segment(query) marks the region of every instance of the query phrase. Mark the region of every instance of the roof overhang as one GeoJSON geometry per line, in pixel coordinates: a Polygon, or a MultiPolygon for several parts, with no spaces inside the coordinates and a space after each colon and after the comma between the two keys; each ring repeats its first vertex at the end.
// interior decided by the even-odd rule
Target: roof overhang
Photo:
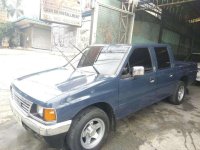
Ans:
{"type": "Polygon", "coordinates": [[[27,28],[32,26],[36,26],[41,27],[50,28],[50,25],[45,23],[46,22],[43,22],[39,20],[26,18],[20,18],[22,19],[18,19],[18,20],[14,22],[15,26],[21,29],[27,28]]]}

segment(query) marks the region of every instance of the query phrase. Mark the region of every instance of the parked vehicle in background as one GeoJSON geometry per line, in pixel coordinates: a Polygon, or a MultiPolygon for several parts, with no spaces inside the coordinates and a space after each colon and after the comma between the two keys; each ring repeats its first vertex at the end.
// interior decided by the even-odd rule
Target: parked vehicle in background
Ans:
{"type": "Polygon", "coordinates": [[[197,65],[192,62],[188,63],[175,61],[170,45],[158,44],[148,45],[142,44],[140,45],[96,45],[88,47],[85,51],[75,69],[68,64],[62,67],[48,70],[32,74],[16,79],[11,86],[12,99],[10,103],[14,114],[19,122],[27,129],[43,137],[52,147],[61,147],[66,144],[71,150],[93,150],[100,149],[107,137],[110,130],[114,128],[116,120],[120,119],[145,107],[169,97],[170,102],[176,105],[183,103],[186,87],[196,79],[197,65]]]}
{"type": "Polygon", "coordinates": [[[191,61],[196,62],[198,67],[197,78],[196,76],[196,81],[200,82],[200,53],[192,53],[191,57],[191,61]]]}

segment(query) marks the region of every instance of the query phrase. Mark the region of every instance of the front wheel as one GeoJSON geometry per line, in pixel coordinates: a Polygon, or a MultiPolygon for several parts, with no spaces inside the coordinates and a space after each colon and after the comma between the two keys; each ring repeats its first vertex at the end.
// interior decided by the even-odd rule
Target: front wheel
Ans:
{"type": "Polygon", "coordinates": [[[109,124],[109,119],[106,113],[102,110],[96,107],[90,107],[92,108],[88,108],[83,111],[77,116],[75,118],[73,121],[73,123],[67,136],[67,143],[70,149],[73,150],[95,150],[100,149],[102,145],[105,141],[108,135],[110,123],[109,124]]]}
{"type": "Polygon", "coordinates": [[[176,105],[178,105],[182,103],[184,99],[186,90],[185,83],[183,81],[179,81],[177,85],[176,89],[174,93],[170,98],[170,102],[176,105]]]}

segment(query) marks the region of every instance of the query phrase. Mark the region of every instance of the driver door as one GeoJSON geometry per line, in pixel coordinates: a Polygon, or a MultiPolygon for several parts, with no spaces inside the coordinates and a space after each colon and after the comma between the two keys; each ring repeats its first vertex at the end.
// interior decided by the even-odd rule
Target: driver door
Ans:
{"type": "Polygon", "coordinates": [[[154,102],[156,87],[156,82],[155,73],[153,70],[155,64],[152,63],[152,54],[151,54],[149,49],[147,48],[135,48],[130,56],[128,62],[123,70],[121,77],[119,81],[119,112],[120,112],[119,116],[123,117],[144,107],[153,103],[154,102]],[[145,72],[143,76],[139,76],[135,77],[132,76],[132,70],[131,72],[133,66],[143,66],[145,70],[145,72]]]}

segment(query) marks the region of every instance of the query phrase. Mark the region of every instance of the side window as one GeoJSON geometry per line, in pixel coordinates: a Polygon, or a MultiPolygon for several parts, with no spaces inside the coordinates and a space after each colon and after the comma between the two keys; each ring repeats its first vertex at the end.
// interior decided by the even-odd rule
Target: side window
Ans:
{"type": "Polygon", "coordinates": [[[158,65],[158,69],[160,69],[169,68],[170,66],[170,60],[168,52],[166,47],[161,47],[157,48],[154,48],[155,50],[157,61],[158,65]]]}
{"type": "Polygon", "coordinates": [[[122,76],[125,77],[130,77],[130,76],[132,73],[132,69],[130,68],[133,68],[135,66],[143,66],[145,70],[145,74],[147,72],[149,72],[153,70],[150,54],[148,48],[138,48],[134,50],[129,59],[129,62],[128,63],[123,70],[122,76]]]}
{"type": "Polygon", "coordinates": [[[132,54],[129,60],[130,68],[134,67],[135,66],[143,66],[145,70],[145,72],[148,72],[153,70],[152,68],[152,64],[150,54],[148,48],[137,48],[139,49],[135,49],[132,54]]]}

